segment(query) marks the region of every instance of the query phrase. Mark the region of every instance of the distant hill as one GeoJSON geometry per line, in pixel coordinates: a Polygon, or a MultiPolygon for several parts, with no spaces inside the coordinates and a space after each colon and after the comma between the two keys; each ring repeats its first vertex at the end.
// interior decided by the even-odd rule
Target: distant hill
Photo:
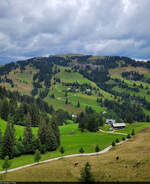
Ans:
{"type": "Polygon", "coordinates": [[[20,92],[21,94],[33,96],[35,99],[39,98],[43,100],[54,107],[55,110],[62,109],[72,114],[78,114],[85,109],[86,106],[90,106],[98,112],[103,113],[105,118],[113,118],[119,121],[150,121],[150,78],[150,61],[146,62],[138,62],[130,58],[115,56],[97,56],[77,54],[67,54],[63,55],[59,55],[46,57],[37,57],[4,65],[0,67],[0,85],[10,90],[20,92]]]}

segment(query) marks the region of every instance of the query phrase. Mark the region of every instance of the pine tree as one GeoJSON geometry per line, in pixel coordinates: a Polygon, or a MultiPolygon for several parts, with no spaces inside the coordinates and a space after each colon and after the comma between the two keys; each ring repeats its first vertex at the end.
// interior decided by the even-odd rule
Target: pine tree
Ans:
{"type": "Polygon", "coordinates": [[[113,140],[112,144],[113,148],[115,146],[115,142],[113,140]]]}
{"type": "Polygon", "coordinates": [[[2,167],[6,172],[7,174],[7,171],[10,166],[11,165],[9,161],[9,157],[7,156],[6,156],[3,163],[2,167]]]}
{"type": "Polygon", "coordinates": [[[47,127],[46,132],[45,143],[48,151],[51,151],[56,150],[58,145],[57,144],[57,140],[53,130],[51,126],[50,122],[47,122],[47,127]]]}
{"type": "Polygon", "coordinates": [[[2,147],[3,139],[1,129],[0,132],[0,159],[2,155],[2,147]]]}
{"type": "Polygon", "coordinates": [[[59,147],[60,143],[60,132],[56,121],[54,113],[53,113],[51,121],[52,127],[57,140],[57,144],[59,147]]]}
{"type": "Polygon", "coordinates": [[[14,155],[13,150],[15,142],[14,135],[14,129],[10,123],[8,123],[4,134],[2,148],[2,155],[3,159],[7,154],[9,157],[9,158],[13,158],[13,153],[14,155]]]}
{"type": "Polygon", "coordinates": [[[68,98],[66,98],[65,104],[68,104],[68,98]]]}
{"type": "Polygon", "coordinates": [[[80,105],[80,102],[78,101],[77,106],[79,109],[80,105]]]}
{"type": "Polygon", "coordinates": [[[127,136],[127,139],[130,139],[131,137],[129,133],[127,136]]]}
{"type": "Polygon", "coordinates": [[[78,125],[82,132],[84,131],[85,127],[85,122],[86,124],[84,113],[82,111],[79,115],[78,119],[77,117],[77,122],[79,122],[79,125],[78,125]]]}
{"type": "Polygon", "coordinates": [[[38,131],[38,136],[40,140],[41,144],[45,144],[46,138],[46,133],[47,129],[46,122],[44,118],[44,117],[40,119],[40,123],[38,131]]]}
{"type": "Polygon", "coordinates": [[[119,143],[119,139],[117,137],[115,142],[118,143],[119,143]]]}
{"type": "Polygon", "coordinates": [[[133,137],[135,134],[135,132],[133,128],[131,134],[133,137]]]}
{"type": "Polygon", "coordinates": [[[82,169],[84,170],[81,170],[81,176],[80,181],[82,182],[86,182],[86,183],[90,182],[94,182],[94,180],[93,176],[91,172],[91,166],[88,162],[84,165],[86,166],[82,169]]]}
{"type": "Polygon", "coordinates": [[[60,149],[60,152],[63,156],[64,150],[64,148],[62,146],[60,149]]]}
{"type": "Polygon", "coordinates": [[[95,151],[97,152],[101,151],[100,150],[99,146],[97,145],[96,144],[95,151]]]}
{"type": "Polygon", "coordinates": [[[36,150],[34,157],[34,161],[38,163],[39,163],[39,162],[41,158],[41,154],[39,150],[36,150]]]}
{"type": "Polygon", "coordinates": [[[84,153],[84,149],[81,147],[79,150],[80,153],[84,153]]]}
{"type": "Polygon", "coordinates": [[[33,134],[32,133],[31,122],[31,118],[29,113],[28,112],[26,119],[26,126],[24,132],[24,139],[23,140],[24,144],[31,144],[32,142],[33,134]]]}
{"type": "Polygon", "coordinates": [[[9,108],[9,104],[7,99],[5,98],[2,102],[0,116],[1,114],[1,118],[7,121],[8,120],[9,108]]]}

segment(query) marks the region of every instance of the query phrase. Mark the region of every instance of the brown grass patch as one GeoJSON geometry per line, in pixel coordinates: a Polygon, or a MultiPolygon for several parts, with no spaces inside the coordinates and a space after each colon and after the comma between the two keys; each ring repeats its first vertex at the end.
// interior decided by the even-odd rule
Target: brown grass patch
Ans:
{"type": "Polygon", "coordinates": [[[150,71],[147,69],[143,67],[133,67],[129,66],[131,67],[124,67],[112,69],[109,70],[109,74],[112,76],[114,76],[121,77],[121,73],[126,72],[135,71],[141,74],[146,74],[150,73],[150,71]]]}

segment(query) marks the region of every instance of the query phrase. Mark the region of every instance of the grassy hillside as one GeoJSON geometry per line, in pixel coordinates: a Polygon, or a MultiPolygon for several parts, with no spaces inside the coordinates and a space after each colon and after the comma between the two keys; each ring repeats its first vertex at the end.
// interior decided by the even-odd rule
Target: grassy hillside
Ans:
{"type": "MultiPolygon", "coordinates": [[[[16,131],[15,132],[16,138],[22,137],[24,132],[24,126],[16,125],[15,124],[15,129],[16,131]]],[[[3,135],[4,133],[6,128],[7,122],[1,119],[0,120],[0,129],[2,133],[3,135]]],[[[36,136],[37,134],[38,128],[34,127],[32,129],[34,135],[36,136]]]]}
{"type": "Polygon", "coordinates": [[[63,182],[61,181],[78,181],[80,175],[80,171],[84,166],[87,161],[91,164],[92,168],[92,172],[95,179],[95,181],[124,181],[128,182],[135,181],[133,182],[139,181],[143,182],[150,181],[150,175],[149,171],[150,167],[150,156],[149,154],[150,144],[148,144],[150,137],[150,128],[148,128],[136,135],[132,139],[121,145],[117,146],[108,152],[104,154],[95,156],[86,156],[70,158],[66,158],[55,161],[48,163],[41,164],[28,168],[23,169],[10,173],[3,179],[6,181],[53,181],[63,182]],[[75,161],[79,163],[77,167],[74,166],[75,161]],[[119,160],[116,160],[116,156],[119,156],[119,160]],[[139,165],[136,163],[139,162],[139,165]]]}
{"type": "MultiPolygon", "coordinates": [[[[68,124],[70,125],[61,126],[59,127],[61,136],[61,146],[63,146],[65,150],[64,156],[65,155],[79,153],[79,150],[82,146],[85,152],[86,153],[95,152],[95,146],[99,144],[100,149],[102,150],[108,146],[111,145],[112,141],[115,141],[117,137],[120,141],[124,135],[111,134],[107,133],[95,132],[97,133],[85,132],[81,133],[78,129],[78,124],[68,124]]],[[[34,162],[33,155],[22,155],[11,160],[12,163],[11,168],[13,168],[28,164],[34,162]]],[[[146,127],[150,127],[149,123],[140,123],[130,126],[132,127],[127,126],[127,128],[123,130],[126,133],[131,133],[132,129],[134,128],[136,132],[141,130],[146,127]]],[[[42,155],[42,160],[50,159],[51,158],[60,157],[61,155],[58,148],[57,150],[52,152],[48,152],[42,155]]],[[[16,136],[18,137],[23,134],[23,127],[19,126],[16,125],[16,136]]],[[[7,123],[1,120],[1,129],[4,130],[7,123]]],[[[0,170],[2,170],[1,166],[3,161],[4,160],[0,160],[0,170]]],[[[37,129],[37,128],[33,128],[33,131],[36,135],[37,129]]],[[[122,132],[121,130],[118,132],[122,132]]]]}
{"type": "MultiPolygon", "coordinates": [[[[148,105],[146,103],[150,102],[150,77],[149,62],[137,62],[129,58],[116,56],[112,57],[108,56],[94,56],[78,54],[66,54],[64,55],[59,55],[47,57],[37,57],[27,60],[18,62],[9,66],[5,65],[4,68],[4,72],[1,68],[0,84],[11,90],[16,90],[24,94],[30,95],[32,94],[36,98],[40,97],[54,107],[55,110],[62,109],[67,111],[71,114],[77,114],[85,109],[86,106],[90,106],[98,112],[106,112],[104,116],[110,116],[110,118],[116,118],[117,115],[120,120],[126,121],[125,116],[119,117],[115,109],[111,108],[111,112],[107,104],[103,103],[106,99],[118,103],[118,105],[129,100],[129,107],[133,103],[139,106],[144,110],[145,116],[141,116],[138,121],[149,121],[150,115],[148,105]],[[132,70],[145,77],[143,80],[128,80],[122,77],[122,72],[132,72],[132,70]],[[146,101],[144,105],[140,100],[135,99],[132,101],[125,95],[143,98],[145,97],[146,101]],[[78,100],[81,106],[77,108],[78,100]],[[68,100],[68,104],[66,104],[66,97],[68,100]],[[122,85],[123,81],[125,85],[122,85]],[[149,116],[147,119],[146,115],[149,116]]],[[[136,120],[136,113],[132,119],[136,120]]]]}
{"type": "MultiPolygon", "coordinates": [[[[70,124],[68,125],[62,126],[60,127],[61,141],[61,146],[63,146],[65,150],[64,156],[65,155],[79,153],[79,150],[82,146],[84,149],[85,153],[94,152],[95,152],[95,146],[98,144],[100,147],[100,149],[103,149],[110,145],[112,141],[119,137],[120,141],[122,137],[122,135],[104,134],[100,132],[93,133],[89,132],[87,132],[81,133],[78,129],[78,124],[70,124]]],[[[17,157],[12,160],[12,163],[11,168],[17,167],[23,165],[29,164],[34,162],[33,155],[26,155],[18,157],[17,157]]],[[[42,160],[44,160],[61,156],[61,155],[58,148],[57,150],[52,152],[48,152],[42,155],[42,160]]],[[[2,170],[1,166],[3,161],[1,159],[0,161],[0,170],[2,170]]]]}
{"type": "MultiPolygon", "coordinates": [[[[31,95],[30,94],[33,88],[32,81],[33,83],[33,78],[34,74],[38,72],[38,70],[32,67],[28,66],[27,66],[24,71],[21,71],[19,67],[16,69],[11,71],[7,76],[7,78],[12,80],[14,84],[14,85],[13,89],[10,84],[6,82],[3,82],[0,84],[10,90],[14,91],[18,91],[22,93],[23,94],[31,95]]],[[[4,77],[3,75],[2,80],[4,77]]]]}

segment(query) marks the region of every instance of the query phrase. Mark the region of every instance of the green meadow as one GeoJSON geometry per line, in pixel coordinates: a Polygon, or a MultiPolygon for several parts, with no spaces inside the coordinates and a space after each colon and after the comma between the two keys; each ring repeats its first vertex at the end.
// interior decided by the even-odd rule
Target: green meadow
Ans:
{"type": "MultiPolygon", "coordinates": [[[[85,152],[86,153],[95,152],[95,146],[99,144],[100,149],[102,150],[110,145],[111,145],[112,141],[115,141],[117,137],[120,141],[124,135],[111,134],[107,133],[95,132],[94,133],[86,131],[82,133],[80,132],[78,128],[78,124],[69,124],[67,125],[61,126],[59,127],[61,136],[61,146],[63,146],[65,151],[64,155],[74,154],[79,153],[79,150],[82,146],[85,152]]],[[[22,155],[11,160],[11,168],[13,168],[32,163],[34,162],[34,158],[33,155],[22,155]]],[[[121,132],[130,133],[134,127],[135,132],[141,131],[140,130],[149,126],[150,126],[150,124],[148,123],[139,123],[137,124],[129,125],[123,130],[118,131],[121,132]]],[[[56,149],[58,150],[52,152],[48,152],[44,154],[42,154],[42,159],[40,160],[45,160],[57,157],[60,157],[61,155],[59,151],[60,148],[56,149]]],[[[25,129],[21,126],[15,125],[16,131],[16,137],[22,136],[23,134],[23,129],[25,129]]],[[[5,129],[6,127],[6,122],[2,120],[0,120],[0,126],[3,133],[5,129]]],[[[33,128],[33,131],[36,136],[37,133],[37,128],[33,128]]],[[[2,170],[1,166],[3,161],[4,160],[0,160],[0,170],[2,170]]]]}

